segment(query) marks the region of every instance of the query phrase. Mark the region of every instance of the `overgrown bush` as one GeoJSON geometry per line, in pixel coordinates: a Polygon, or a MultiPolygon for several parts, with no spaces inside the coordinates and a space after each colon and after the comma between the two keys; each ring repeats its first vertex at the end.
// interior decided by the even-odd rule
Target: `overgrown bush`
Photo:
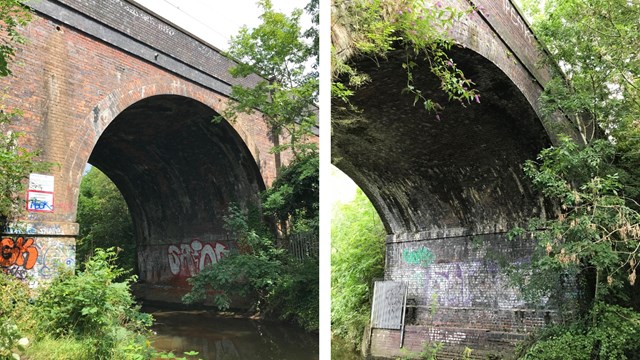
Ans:
{"type": "Polygon", "coordinates": [[[93,349],[92,353],[93,359],[126,359],[138,357],[151,350],[144,337],[147,327],[151,325],[152,319],[150,315],[141,313],[130,292],[130,285],[136,278],[131,277],[119,282],[115,280],[124,276],[125,271],[115,266],[116,253],[114,249],[105,250],[96,248],[95,255],[86,262],[85,269],[75,275],[69,272],[61,272],[35,301],[34,309],[38,314],[40,321],[37,333],[40,340],[49,337],[54,339],[67,338],[76,339],[93,349]]]}
{"type": "Polygon", "coordinates": [[[236,206],[232,206],[225,218],[227,228],[237,235],[239,252],[231,253],[216,264],[207,266],[198,274],[188,279],[193,289],[182,299],[186,304],[204,301],[210,292],[214,303],[220,310],[225,310],[232,306],[233,299],[241,298],[250,302],[250,310],[294,321],[308,330],[317,330],[319,322],[319,297],[318,290],[319,276],[317,259],[296,260],[284,250],[276,247],[274,238],[266,231],[263,223],[259,221],[250,221],[247,213],[242,211],[236,206]]]}
{"type": "Polygon", "coordinates": [[[637,340],[640,335],[640,314],[630,309],[603,303],[598,303],[593,308],[590,314],[579,321],[568,326],[557,326],[546,329],[534,343],[524,346],[519,358],[530,360],[554,360],[558,359],[585,360],[599,359],[604,360],[614,360],[637,359],[640,348],[640,344],[637,340]],[[591,319],[597,319],[594,324],[591,319]]]}
{"type": "Polygon", "coordinates": [[[29,301],[31,296],[30,292],[26,284],[12,276],[0,272],[0,360],[21,358],[19,354],[24,352],[25,348],[29,341],[25,330],[32,326],[34,319],[29,301]]]}

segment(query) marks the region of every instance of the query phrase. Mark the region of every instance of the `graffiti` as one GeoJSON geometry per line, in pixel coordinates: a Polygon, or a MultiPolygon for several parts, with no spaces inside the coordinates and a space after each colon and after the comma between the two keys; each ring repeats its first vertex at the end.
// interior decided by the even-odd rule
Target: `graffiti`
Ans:
{"type": "Polygon", "coordinates": [[[179,275],[183,277],[189,277],[198,273],[206,266],[212,264],[217,264],[229,251],[226,246],[218,242],[204,244],[195,238],[190,244],[170,245],[168,248],[168,260],[170,269],[173,275],[179,275]]]}
{"type": "Polygon", "coordinates": [[[28,223],[10,223],[3,228],[4,233],[9,234],[16,234],[39,235],[62,235],[63,233],[62,229],[60,225],[61,224],[47,225],[28,223]]]}
{"type": "Polygon", "coordinates": [[[503,10],[508,13],[512,24],[519,28],[522,33],[529,44],[534,44],[534,36],[530,31],[527,25],[518,11],[512,5],[510,0],[503,0],[503,10]]]}
{"type": "Polygon", "coordinates": [[[475,273],[477,269],[477,264],[453,263],[440,264],[430,267],[425,273],[426,281],[425,286],[427,299],[437,297],[438,305],[460,307],[472,305],[472,298],[471,287],[469,283],[470,279],[469,273],[475,273]]]}
{"type": "Polygon", "coordinates": [[[438,329],[434,328],[429,328],[429,340],[433,343],[443,343],[457,345],[463,342],[467,337],[466,333],[455,331],[451,331],[438,329]]]}
{"type": "Polygon", "coordinates": [[[421,247],[416,249],[404,249],[402,252],[402,259],[407,263],[413,265],[418,265],[424,267],[426,267],[434,263],[435,259],[435,255],[426,247],[421,247]]]}
{"type": "Polygon", "coordinates": [[[48,201],[34,198],[33,198],[29,200],[29,207],[27,207],[31,210],[53,210],[53,208],[49,203],[48,201]]]}
{"type": "Polygon", "coordinates": [[[130,13],[133,17],[137,18],[153,26],[157,26],[158,30],[163,32],[172,37],[175,33],[175,30],[171,27],[165,24],[158,22],[155,18],[148,14],[140,10],[133,6],[129,5],[125,3],[121,0],[111,0],[111,3],[118,5],[123,8],[126,12],[130,13]]]}
{"type": "Polygon", "coordinates": [[[27,280],[27,276],[28,274],[27,270],[23,267],[13,265],[11,266],[6,268],[2,268],[2,272],[6,273],[5,274],[13,276],[19,280],[27,280]]]}
{"type": "Polygon", "coordinates": [[[38,250],[34,245],[34,241],[31,237],[25,240],[22,236],[16,239],[10,238],[3,238],[0,243],[1,247],[0,267],[4,268],[8,268],[12,266],[21,267],[27,270],[33,268],[36,263],[38,256],[38,250]]]}
{"type": "Polygon", "coordinates": [[[57,272],[57,268],[62,265],[72,268],[75,268],[75,245],[54,241],[45,242],[41,242],[37,245],[40,255],[38,259],[36,268],[38,276],[44,279],[48,279],[54,276],[57,272]]]}

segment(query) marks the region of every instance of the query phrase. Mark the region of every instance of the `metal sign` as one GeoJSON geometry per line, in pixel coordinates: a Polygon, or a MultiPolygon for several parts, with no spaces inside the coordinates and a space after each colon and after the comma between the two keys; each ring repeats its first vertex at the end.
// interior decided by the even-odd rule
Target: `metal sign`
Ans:
{"type": "Polygon", "coordinates": [[[376,281],[374,284],[374,295],[372,305],[371,323],[373,328],[400,330],[403,326],[404,318],[404,310],[406,303],[406,297],[407,285],[401,282],[391,281],[376,281]]]}

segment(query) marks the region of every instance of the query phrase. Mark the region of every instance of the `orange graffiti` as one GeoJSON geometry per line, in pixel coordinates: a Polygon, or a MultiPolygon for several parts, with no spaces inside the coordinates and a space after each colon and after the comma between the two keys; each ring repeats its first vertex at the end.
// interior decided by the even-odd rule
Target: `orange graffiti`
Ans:
{"type": "Polygon", "coordinates": [[[19,237],[15,240],[11,238],[3,238],[0,243],[1,247],[0,267],[8,267],[13,265],[25,267],[25,269],[32,269],[36,263],[38,256],[38,250],[34,245],[33,247],[34,241],[31,237],[25,240],[23,237],[19,237]]]}

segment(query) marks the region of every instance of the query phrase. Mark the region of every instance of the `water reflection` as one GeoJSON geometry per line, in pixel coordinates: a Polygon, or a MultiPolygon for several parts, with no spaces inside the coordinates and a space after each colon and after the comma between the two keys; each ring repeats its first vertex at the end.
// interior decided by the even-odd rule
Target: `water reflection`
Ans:
{"type": "Polygon", "coordinates": [[[290,359],[313,360],[318,359],[318,334],[309,334],[297,327],[287,324],[222,316],[206,311],[158,311],[153,313],[156,322],[152,329],[158,334],[154,338],[153,345],[157,350],[172,351],[177,355],[181,355],[185,351],[199,351],[198,357],[207,360],[263,359],[284,360],[290,359]]]}

